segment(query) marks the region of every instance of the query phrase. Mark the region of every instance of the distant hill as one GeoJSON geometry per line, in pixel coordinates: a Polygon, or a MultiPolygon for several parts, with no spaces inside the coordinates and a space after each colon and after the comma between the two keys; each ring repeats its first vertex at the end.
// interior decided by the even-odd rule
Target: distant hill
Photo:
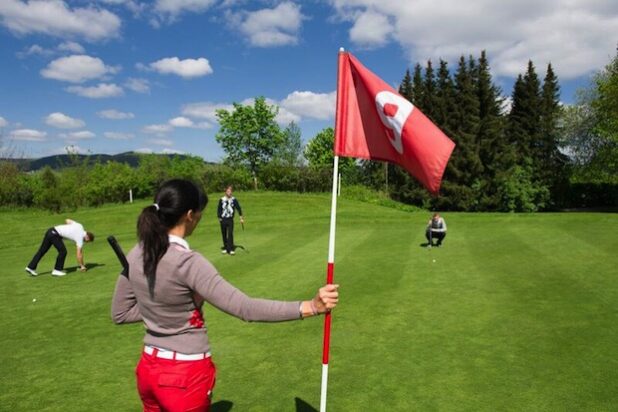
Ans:
{"type": "MultiPolygon", "coordinates": [[[[97,161],[104,163],[111,161],[127,164],[132,167],[137,167],[139,164],[139,159],[143,154],[132,152],[126,152],[114,155],[103,154],[83,155],[84,154],[72,155],[63,154],[45,157],[37,159],[10,159],[10,161],[17,163],[25,170],[36,171],[48,166],[53,169],[59,169],[71,164],[76,157],[80,162],[87,158],[93,162],[97,161]]],[[[170,158],[179,157],[182,159],[190,156],[175,154],[158,154],[155,156],[164,156],[170,158]]]]}

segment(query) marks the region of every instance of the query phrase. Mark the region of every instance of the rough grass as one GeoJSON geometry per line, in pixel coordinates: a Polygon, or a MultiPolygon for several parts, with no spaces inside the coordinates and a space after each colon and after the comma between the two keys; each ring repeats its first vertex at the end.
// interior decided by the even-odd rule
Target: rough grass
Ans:
{"type": "MultiPolygon", "coordinates": [[[[445,214],[449,231],[442,248],[422,248],[428,213],[407,211],[341,198],[338,216],[335,280],[341,284],[342,305],[334,312],[328,401],[329,411],[378,411],[613,410],[618,402],[618,268],[618,214],[445,214]]],[[[130,205],[108,205],[63,216],[31,211],[2,211],[0,218],[3,235],[0,240],[0,299],[2,306],[0,349],[0,411],[84,411],[89,410],[136,411],[141,408],[134,381],[134,366],[139,356],[143,331],[142,325],[113,326],[109,317],[111,296],[119,266],[104,237],[114,233],[125,250],[133,245],[136,216],[146,202],[130,205]],[[65,278],[50,277],[55,255],[53,248],[39,266],[40,277],[30,279],[23,270],[48,227],[60,223],[67,216],[81,222],[99,237],[85,248],[86,262],[92,267],[86,274],[72,271],[65,278]]],[[[201,225],[189,241],[192,247],[207,256],[227,279],[250,295],[282,299],[308,299],[325,280],[330,196],[271,193],[238,193],[246,218],[246,230],[236,227],[237,242],[249,250],[232,257],[219,254],[220,236],[215,214],[216,195],[212,199],[201,225]]],[[[205,315],[218,371],[214,410],[289,411],[318,409],[320,392],[322,319],[272,325],[244,323],[207,306],[205,315]]],[[[74,247],[69,245],[68,270],[75,269],[74,247]]]]}

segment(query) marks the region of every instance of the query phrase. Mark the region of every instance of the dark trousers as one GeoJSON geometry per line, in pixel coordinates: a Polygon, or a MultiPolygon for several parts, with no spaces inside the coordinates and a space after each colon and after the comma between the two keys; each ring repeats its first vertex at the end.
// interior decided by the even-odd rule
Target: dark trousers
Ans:
{"type": "Polygon", "coordinates": [[[223,245],[224,249],[229,253],[230,251],[234,251],[235,247],[234,246],[234,238],[233,234],[234,228],[234,222],[233,218],[222,218],[220,221],[223,245]]]}
{"type": "Polygon", "coordinates": [[[62,238],[52,227],[46,232],[40,247],[28,265],[29,269],[35,270],[39,262],[42,258],[45,255],[52,245],[57,249],[58,253],[55,265],[55,270],[63,270],[66,257],[67,251],[62,238]]]}
{"type": "Polygon", "coordinates": [[[433,244],[433,239],[437,239],[437,245],[441,245],[442,242],[446,235],[446,232],[432,232],[431,230],[427,230],[426,232],[426,236],[427,240],[430,245],[433,244]]]}

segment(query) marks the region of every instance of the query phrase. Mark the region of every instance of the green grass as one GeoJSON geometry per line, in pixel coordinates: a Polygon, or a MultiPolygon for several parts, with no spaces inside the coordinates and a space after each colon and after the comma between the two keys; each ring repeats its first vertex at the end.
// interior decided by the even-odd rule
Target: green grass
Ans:
{"type": "MultiPolygon", "coordinates": [[[[328,399],[329,411],[470,411],[615,410],[618,403],[618,214],[484,214],[444,213],[450,230],[442,248],[424,249],[424,226],[430,215],[425,212],[410,212],[340,198],[337,228],[335,279],[341,286],[341,304],[334,313],[328,399]]],[[[2,211],[0,219],[3,234],[0,240],[0,299],[2,306],[0,345],[0,410],[15,411],[139,411],[141,406],[135,387],[134,368],[140,354],[143,328],[140,324],[116,326],[110,321],[110,303],[119,265],[104,238],[114,233],[126,251],[133,245],[136,218],[144,202],[132,205],[113,205],[77,211],[68,216],[29,211],[2,211]],[[62,221],[67,216],[81,222],[99,237],[85,248],[86,263],[98,264],[85,274],[73,271],[63,279],[49,276],[56,254],[53,248],[39,265],[40,277],[28,278],[23,269],[38,246],[45,229],[62,221]]],[[[200,227],[188,242],[205,256],[235,285],[253,296],[283,299],[308,299],[325,280],[330,206],[330,196],[271,193],[239,193],[247,221],[245,232],[236,227],[237,243],[249,248],[232,257],[219,254],[220,236],[213,197],[200,227]]],[[[321,372],[322,318],[279,324],[246,324],[207,306],[205,312],[218,373],[214,400],[232,402],[232,411],[291,411],[304,402],[318,409],[321,372]]],[[[68,246],[67,268],[75,268],[74,246],[68,246]]]]}

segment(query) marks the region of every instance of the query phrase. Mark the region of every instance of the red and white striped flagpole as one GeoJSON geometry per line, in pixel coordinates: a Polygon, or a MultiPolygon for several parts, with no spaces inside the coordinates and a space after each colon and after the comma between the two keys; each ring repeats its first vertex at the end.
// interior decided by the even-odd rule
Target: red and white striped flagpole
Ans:
{"type": "MultiPolygon", "coordinates": [[[[334,261],[335,243],[336,215],[338,187],[338,170],[339,156],[334,156],[332,186],[331,214],[328,252],[327,275],[327,284],[332,284],[334,281],[334,261]]],[[[322,364],[322,378],[320,404],[320,412],[326,412],[326,403],[328,379],[329,354],[330,344],[330,335],[332,314],[329,312],[325,314],[324,325],[323,349],[322,364]]],[[[345,50],[341,47],[339,53],[341,53],[345,50]]]]}
{"type": "MultiPolygon", "coordinates": [[[[337,186],[338,165],[339,157],[334,155],[333,179],[330,228],[328,254],[327,273],[327,284],[332,284],[334,279],[334,259],[335,239],[336,217],[337,195],[337,186]]],[[[322,377],[320,407],[320,412],[326,412],[326,399],[327,391],[329,358],[330,340],[330,336],[332,313],[328,311],[325,316],[324,323],[323,351],[322,362],[322,377]]]]}

